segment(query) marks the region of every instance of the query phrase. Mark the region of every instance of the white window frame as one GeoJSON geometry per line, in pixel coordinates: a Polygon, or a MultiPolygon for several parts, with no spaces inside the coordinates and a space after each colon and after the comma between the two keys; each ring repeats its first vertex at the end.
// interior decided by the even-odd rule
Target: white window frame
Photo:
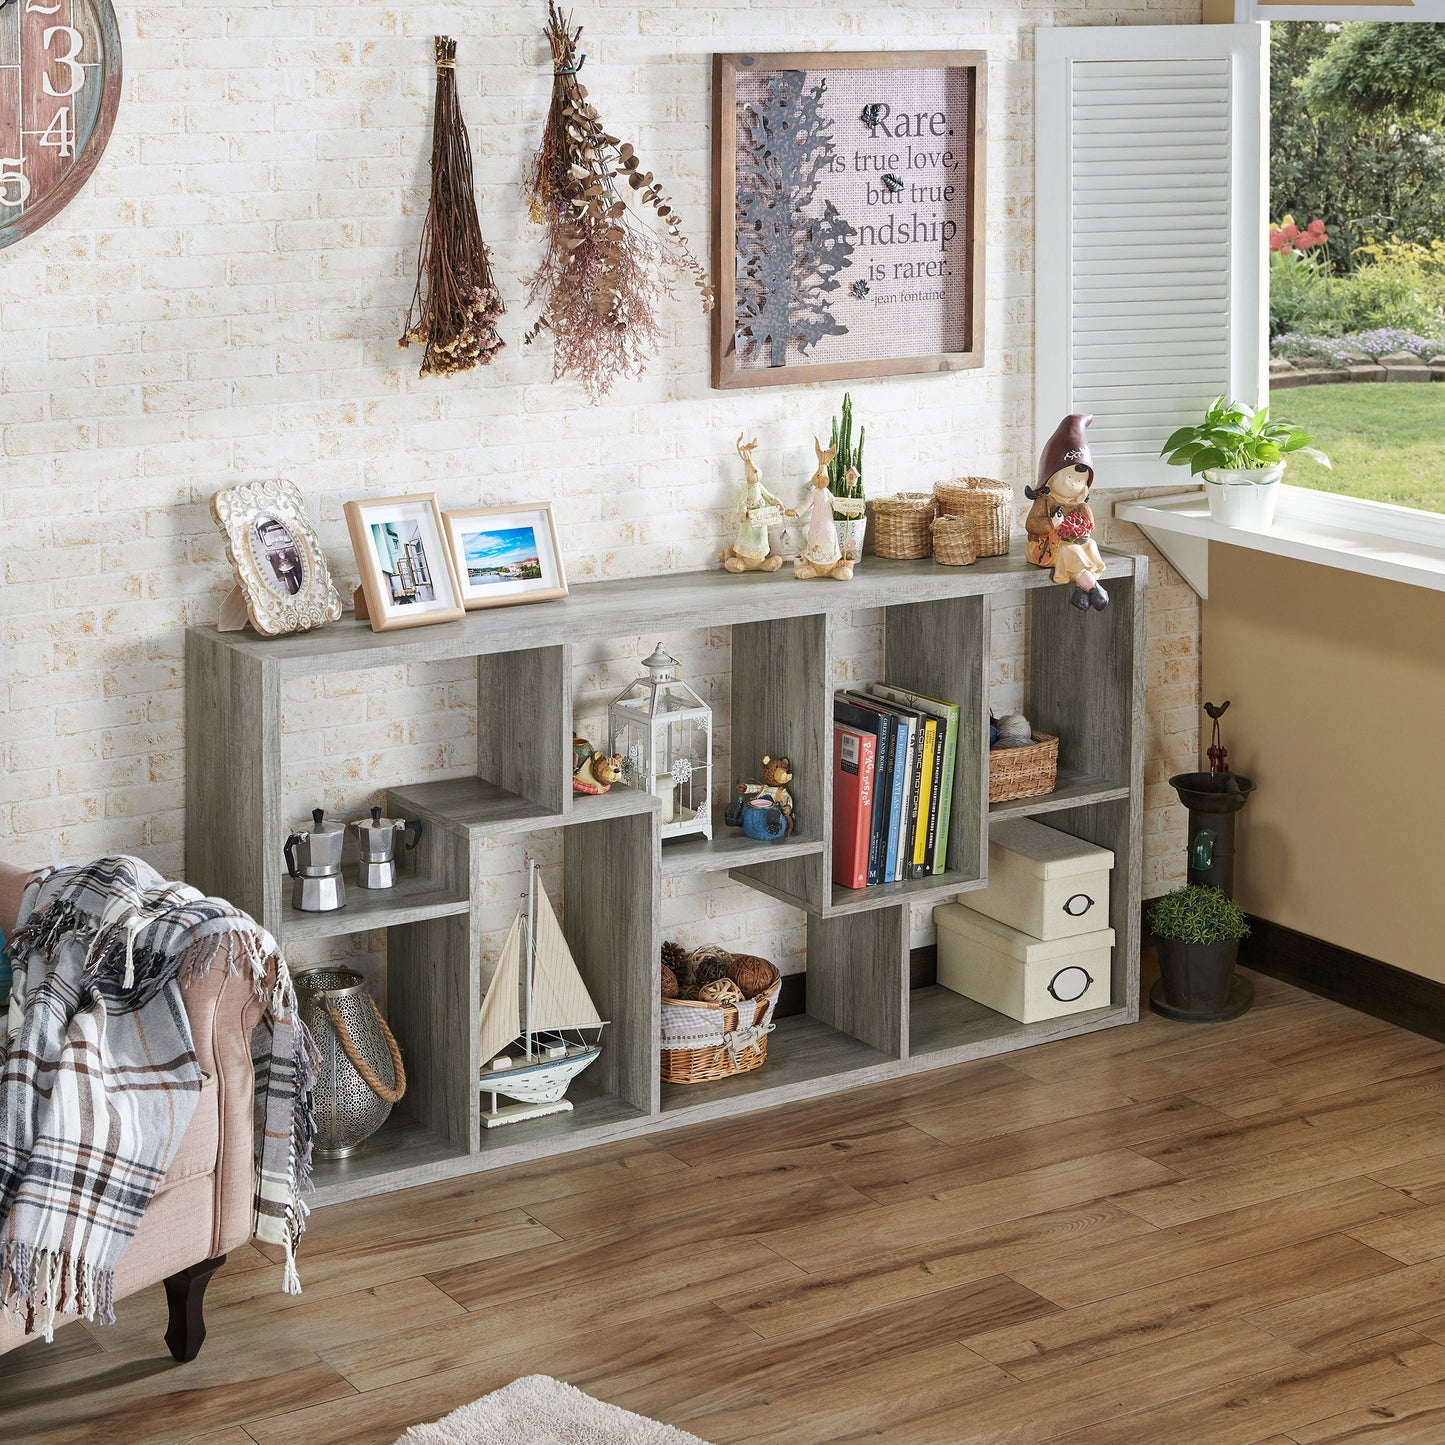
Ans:
{"type": "MultiPolygon", "coordinates": [[[[1208,596],[1208,541],[1214,541],[1445,593],[1445,515],[1287,485],[1282,487],[1273,527],[1266,533],[1239,530],[1212,521],[1200,491],[1160,495],[1118,504],[1114,514],[1138,526],[1203,598],[1208,596]]],[[[1358,21],[1445,22],[1445,0],[1419,0],[1413,5],[1392,5],[1274,4],[1264,0],[1233,0],[1234,22],[1266,24],[1270,21],[1358,21]]],[[[1263,207],[1268,207],[1268,154],[1260,178],[1263,207]]],[[[1267,310],[1262,303],[1259,316],[1267,350],[1267,310]]],[[[1255,243],[1263,254],[1263,236],[1255,243]]]]}
{"type": "MultiPolygon", "coordinates": [[[[1118,61],[1121,33],[1129,33],[1132,44],[1147,44],[1149,60],[1196,59],[1205,41],[1232,65],[1231,152],[1239,193],[1247,202],[1230,207],[1230,392],[1253,405],[1265,399],[1268,380],[1268,323],[1248,324],[1267,314],[1268,258],[1265,240],[1267,221],[1268,75],[1266,57],[1256,26],[1206,27],[1176,26],[1070,28],[1066,43],[1045,27],[1036,38],[1035,299],[1035,426],[1040,443],[1073,405],[1072,398],[1071,257],[1070,225],[1044,224],[1045,198],[1060,197],[1064,216],[1072,219],[1071,116],[1070,74],[1074,61],[1118,61]]],[[[1131,456],[1100,461],[1094,490],[1179,486],[1179,479],[1161,458],[1131,456]]]]}

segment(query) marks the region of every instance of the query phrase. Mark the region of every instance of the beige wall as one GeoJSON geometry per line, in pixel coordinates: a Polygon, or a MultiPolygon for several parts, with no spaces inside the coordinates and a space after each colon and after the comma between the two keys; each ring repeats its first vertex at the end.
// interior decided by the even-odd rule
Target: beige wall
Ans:
{"type": "Polygon", "coordinates": [[[1202,610],[1203,691],[1206,699],[1232,698],[1225,736],[1234,768],[1255,778],[1259,788],[1243,814],[1236,892],[1245,908],[1274,922],[1433,979],[1445,980],[1438,915],[1444,891],[1439,878],[1441,778],[1437,761],[1445,699],[1445,594],[1214,544],[1210,557],[1210,598],[1202,610]]]}

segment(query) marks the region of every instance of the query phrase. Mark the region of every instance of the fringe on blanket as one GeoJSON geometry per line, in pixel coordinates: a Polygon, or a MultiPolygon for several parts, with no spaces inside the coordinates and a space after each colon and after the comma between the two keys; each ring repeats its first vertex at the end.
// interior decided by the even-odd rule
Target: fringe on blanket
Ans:
{"type": "Polygon", "coordinates": [[[69,1314],[106,1324],[114,1323],[113,1271],[46,1249],[34,1249],[13,1240],[0,1245],[0,1316],[18,1325],[26,1334],[43,1333],[46,1343],[53,1342],[56,1314],[69,1314]]]}

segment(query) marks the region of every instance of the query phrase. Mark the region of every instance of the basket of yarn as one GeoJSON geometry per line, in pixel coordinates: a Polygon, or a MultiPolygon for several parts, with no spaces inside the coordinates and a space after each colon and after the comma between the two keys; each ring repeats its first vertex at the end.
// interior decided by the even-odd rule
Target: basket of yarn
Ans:
{"type": "Polygon", "coordinates": [[[1054,791],[1057,773],[1059,738],[1032,730],[1026,718],[1019,714],[1010,714],[991,726],[991,745],[989,755],[989,802],[994,803],[1045,795],[1054,791]]]}
{"type": "Polygon", "coordinates": [[[1004,555],[1010,550],[1013,503],[1012,489],[1004,482],[988,478],[964,477],[935,484],[939,515],[966,518],[972,526],[974,550],[977,557],[1004,555]]]}
{"type": "Polygon", "coordinates": [[[693,1084],[727,1078],[760,1068],[767,1059],[767,1035],[771,1032],[781,981],[779,972],[770,962],[754,956],[734,954],[713,945],[687,951],[669,940],[662,947],[661,1078],[664,1083],[693,1084]]]}

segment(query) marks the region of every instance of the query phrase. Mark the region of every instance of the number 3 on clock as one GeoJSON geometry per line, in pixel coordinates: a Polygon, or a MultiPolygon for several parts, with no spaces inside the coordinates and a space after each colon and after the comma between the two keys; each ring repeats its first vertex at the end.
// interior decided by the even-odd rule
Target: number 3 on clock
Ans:
{"type": "Polygon", "coordinates": [[[68,47],[64,54],[58,54],[52,57],[54,62],[66,66],[69,71],[69,84],[67,90],[56,89],[47,70],[43,77],[43,89],[46,94],[55,97],[73,96],[83,88],[85,81],[85,71],[78,58],[82,52],[84,41],[81,32],[70,26],[58,26],[45,29],[42,38],[43,47],[49,52],[53,38],[64,35],[68,47]]]}

